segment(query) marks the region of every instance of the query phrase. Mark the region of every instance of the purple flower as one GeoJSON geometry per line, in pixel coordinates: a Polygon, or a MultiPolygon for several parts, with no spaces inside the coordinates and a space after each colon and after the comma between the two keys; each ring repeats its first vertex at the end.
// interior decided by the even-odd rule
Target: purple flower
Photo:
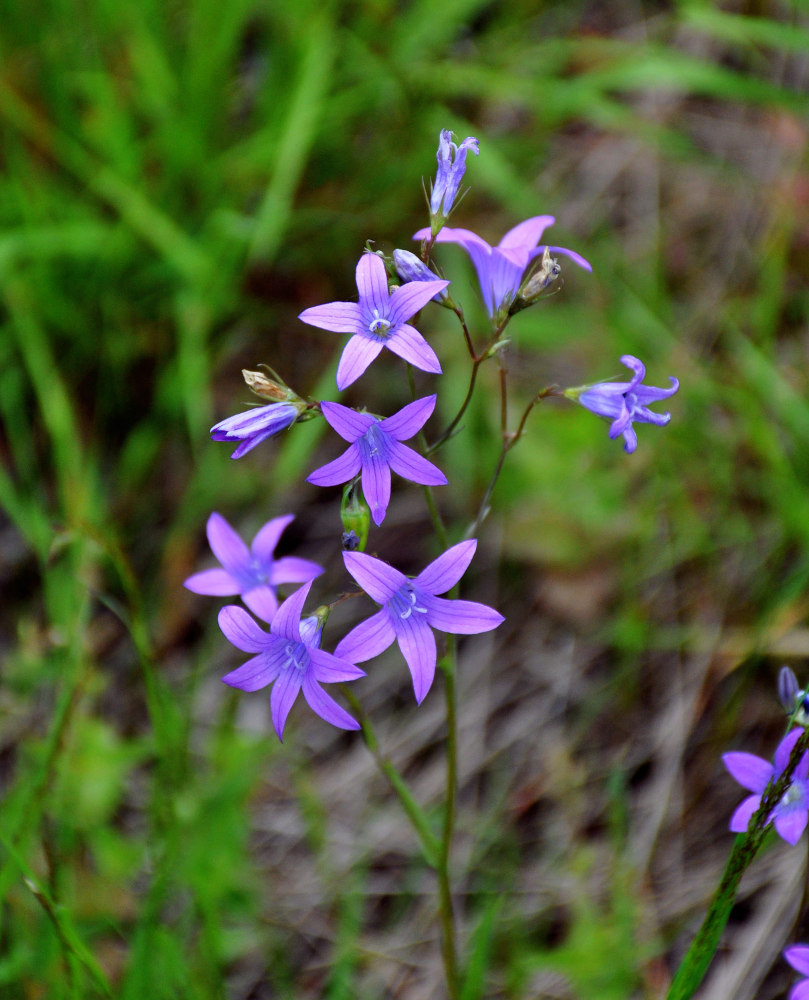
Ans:
{"type": "Polygon", "coordinates": [[[436,396],[432,395],[410,403],[390,417],[382,420],[367,413],[361,413],[337,403],[321,402],[321,409],[324,416],[333,429],[352,444],[340,457],[316,470],[306,480],[319,486],[330,486],[347,482],[362,471],[362,491],[370,506],[375,524],[380,525],[384,519],[390,499],[391,487],[391,469],[404,478],[423,485],[446,485],[447,479],[437,467],[412,449],[399,442],[415,436],[433,412],[436,396]]]}
{"type": "MultiPolygon", "coordinates": [[[[803,730],[794,728],[780,743],[775,753],[775,766],[760,757],[744,752],[725,753],[721,759],[732,777],[745,788],[755,793],[744,800],[731,817],[730,830],[739,833],[746,832],[751,818],[760,806],[762,795],[770,782],[778,779],[787,766],[791,752],[803,730]]],[[[790,844],[795,845],[806,827],[809,813],[809,752],[802,755],[793,774],[791,784],[768,818],[768,822],[774,822],[777,833],[790,844]]]]}
{"type": "Polygon", "coordinates": [[[671,396],[678,391],[679,383],[676,378],[670,377],[671,386],[667,389],[641,385],[646,372],[644,364],[634,356],[624,355],[619,360],[634,372],[631,382],[603,382],[579,388],[565,390],[563,394],[595,413],[612,421],[608,436],[613,439],[622,434],[625,441],[624,448],[627,453],[633,453],[637,446],[637,436],[632,424],[636,422],[650,423],[660,426],[666,425],[671,419],[670,412],[656,413],[648,409],[649,405],[671,396]]]}
{"type": "MultiPolygon", "coordinates": [[[[805,977],[809,975],[809,945],[803,944],[797,944],[784,949],[783,956],[793,969],[805,977]]],[[[805,979],[793,986],[789,994],[788,1000],[809,1000],[809,979],[805,979]]]]}
{"type": "MultiPolygon", "coordinates": [[[[528,264],[545,251],[546,245],[536,246],[545,228],[555,222],[554,217],[547,215],[528,219],[509,231],[495,248],[491,246],[476,234],[466,229],[456,228],[444,228],[436,237],[436,242],[460,244],[469,254],[476,269],[484,302],[491,318],[502,319],[516,298],[528,264]]],[[[566,255],[583,268],[591,272],[592,266],[576,252],[564,248],[549,246],[551,252],[566,255]]],[[[426,228],[414,233],[414,239],[427,239],[432,232],[426,228]]]]}
{"type": "Polygon", "coordinates": [[[274,551],[284,530],[294,519],[294,515],[287,515],[272,519],[259,530],[249,549],[236,532],[220,514],[214,512],[209,517],[206,528],[208,540],[212,551],[221,564],[222,568],[206,570],[193,575],[184,582],[185,587],[195,593],[214,596],[240,595],[250,609],[267,622],[271,622],[278,609],[276,589],[280,584],[309,582],[323,572],[322,567],[312,561],[295,557],[274,558],[274,551]]]}
{"type": "Polygon", "coordinates": [[[419,369],[434,373],[442,372],[438,358],[419,332],[406,322],[447,285],[448,281],[413,282],[397,288],[389,294],[385,264],[375,253],[364,253],[355,270],[360,302],[334,302],[305,309],[298,317],[304,322],[329,331],[353,334],[343,350],[337,369],[337,386],[341,391],[358,379],[385,347],[419,369]]]}
{"type": "Polygon", "coordinates": [[[219,625],[228,640],[239,649],[256,654],[239,668],[225,675],[222,680],[231,686],[250,692],[258,690],[274,682],[271,698],[271,712],[274,727],[281,741],[287,716],[300,690],[311,708],[324,720],[339,728],[357,730],[360,725],[324,691],[320,684],[353,680],[365,675],[363,671],[351,663],[319,648],[322,628],[318,617],[301,618],[301,612],[311,587],[310,582],[300,588],[283,603],[274,617],[268,634],[239,606],[226,606],[219,613],[219,625]]]}
{"type": "Polygon", "coordinates": [[[335,653],[356,662],[363,662],[381,653],[396,640],[411,672],[416,700],[420,704],[432,685],[436,666],[436,643],[431,629],[458,634],[475,634],[491,630],[505,619],[493,609],[478,602],[444,599],[435,595],[444,593],[457,583],[469,565],[476,548],[476,540],[467,540],[450,548],[431,563],[415,578],[411,579],[381,560],[360,552],[343,552],[346,569],[370,597],[383,606],[379,611],[350,631],[338,644],[335,653]]]}
{"type": "MultiPolygon", "coordinates": [[[[434,281],[441,280],[438,275],[429,269],[418,256],[409,251],[396,248],[393,252],[393,258],[398,276],[403,282],[424,281],[434,281]]],[[[437,302],[445,301],[447,297],[447,290],[443,290],[431,299],[437,302]]]]}
{"type": "Polygon", "coordinates": [[[215,441],[242,442],[231,455],[231,459],[237,459],[248,452],[262,441],[289,427],[296,420],[300,409],[291,403],[277,402],[234,415],[216,424],[211,430],[211,438],[215,441]]]}
{"type": "Polygon", "coordinates": [[[465,172],[465,163],[467,152],[471,150],[475,155],[479,155],[479,143],[475,137],[467,137],[458,145],[452,141],[452,132],[448,130],[441,130],[437,155],[438,168],[430,199],[430,210],[432,215],[445,217],[449,216],[461,181],[465,172]]]}

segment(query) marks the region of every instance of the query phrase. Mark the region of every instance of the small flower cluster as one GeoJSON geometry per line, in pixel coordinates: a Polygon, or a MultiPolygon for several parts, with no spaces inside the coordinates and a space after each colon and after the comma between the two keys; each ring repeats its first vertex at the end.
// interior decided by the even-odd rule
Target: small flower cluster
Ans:
{"type": "MultiPolygon", "coordinates": [[[[273,373],[243,372],[247,384],[268,403],[218,422],[211,430],[213,440],[235,443],[232,459],[241,458],[266,439],[290,428],[296,422],[322,416],[348,446],[338,457],[309,473],[307,482],[320,486],[346,484],[342,508],[344,569],[380,609],[353,628],[330,653],[320,648],[328,606],[305,618],[304,608],[314,580],[324,570],[314,562],[294,557],[274,558],[275,548],[294,515],[274,518],[262,527],[249,548],[219,513],[211,514],[207,528],[209,544],[221,567],[191,575],[185,586],[197,594],[240,597],[250,611],[270,626],[267,632],[243,608],[233,605],[221,609],[218,623],[230,643],[253,657],[222,680],[247,692],[272,685],[271,713],[279,739],[299,690],[314,711],[333,726],[357,730],[359,723],[324,691],[321,684],[355,680],[365,673],[355,664],[373,659],[396,641],[410,671],[416,700],[420,703],[432,687],[438,651],[433,631],[472,635],[492,630],[504,620],[497,611],[480,603],[440,597],[457,585],[475,554],[476,541],[470,538],[448,548],[412,579],[389,564],[364,552],[370,518],[377,527],[384,523],[391,497],[391,473],[428,488],[447,484],[447,477],[426,455],[403,443],[419,435],[436,407],[435,393],[417,398],[390,415],[382,416],[334,402],[305,400],[273,373]],[[291,584],[300,585],[281,603],[278,589],[291,584]]],[[[479,142],[472,136],[456,144],[446,129],[439,138],[437,174],[429,196],[430,225],[413,236],[422,242],[422,257],[398,248],[391,257],[366,249],[356,264],[357,301],[336,301],[303,309],[300,321],[329,332],[349,335],[337,364],[336,385],[340,392],[355,383],[386,350],[427,375],[440,375],[443,368],[433,348],[412,322],[431,301],[464,316],[447,291],[450,283],[429,267],[433,243],[458,243],[468,253],[477,272],[480,293],[495,333],[475,365],[506,345],[501,336],[511,316],[535,302],[560,274],[559,254],[589,272],[592,265],[575,251],[539,243],[553,216],[535,216],[512,228],[494,248],[471,230],[444,227],[456,203],[469,152],[479,155],[479,142]]],[[[630,383],[604,383],[565,391],[567,396],[611,421],[610,437],[623,435],[627,452],[637,446],[632,422],[666,424],[670,415],[653,413],[648,405],[677,392],[676,379],[668,390],[643,387],[644,364],[628,355],[621,359],[634,371],[630,383]]]]}

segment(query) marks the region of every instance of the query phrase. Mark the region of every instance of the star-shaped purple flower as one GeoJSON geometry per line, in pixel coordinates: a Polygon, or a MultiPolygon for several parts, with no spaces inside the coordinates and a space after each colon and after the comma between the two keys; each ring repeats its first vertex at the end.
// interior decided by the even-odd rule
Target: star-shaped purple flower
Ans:
{"type": "Polygon", "coordinates": [[[272,519],[259,530],[249,549],[236,532],[220,514],[214,512],[209,517],[206,529],[211,550],[223,567],[195,573],[184,582],[185,587],[195,593],[212,596],[227,596],[240,595],[248,607],[265,621],[271,622],[278,609],[276,589],[280,584],[309,582],[323,572],[323,568],[316,563],[302,558],[286,556],[279,559],[274,559],[274,551],[284,530],[294,519],[294,515],[286,515],[272,519]]]}
{"type": "Polygon", "coordinates": [[[441,373],[442,369],[435,353],[419,332],[406,322],[447,285],[448,281],[429,281],[408,283],[389,293],[385,264],[375,253],[364,253],[356,266],[356,280],[360,302],[334,302],[308,308],[298,316],[303,322],[329,331],[353,334],[343,350],[337,369],[337,386],[341,391],[358,379],[385,347],[422,371],[441,373]]]}
{"type": "MultiPolygon", "coordinates": [[[[538,256],[544,252],[546,245],[536,246],[545,228],[555,222],[554,217],[547,215],[530,218],[509,231],[495,248],[491,246],[474,232],[460,228],[443,228],[436,237],[436,243],[457,243],[467,251],[476,269],[484,302],[491,318],[498,321],[504,318],[518,293],[527,267],[538,256]]],[[[565,255],[587,271],[592,271],[591,264],[575,251],[550,245],[550,252],[565,255]]],[[[414,234],[414,239],[427,239],[431,234],[430,228],[424,228],[414,234]]]]}
{"type": "MultiPolygon", "coordinates": [[[[723,763],[733,778],[745,788],[755,793],[744,800],[731,816],[730,828],[733,832],[742,833],[747,831],[750,820],[761,804],[762,795],[771,780],[777,780],[787,766],[791,752],[802,733],[803,729],[793,729],[781,742],[776,750],[774,766],[758,756],[743,752],[733,752],[722,755],[723,763]]],[[[801,757],[793,774],[791,784],[768,818],[768,822],[773,822],[777,833],[790,844],[795,845],[806,827],[809,814],[809,752],[805,752],[801,757]]]]}
{"type": "Polygon", "coordinates": [[[452,131],[444,129],[440,134],[437,156],[438,168],[430,199],[430,210],[432,215],[446,218],[450,213],[461,181],[464,175],[467,152],[471,150],[475,155],[479,155],[479,144],[476,138],[468,137],[459,144],[452,142],[452,131]]]}
{"type": "Polygon", "coordinates": [[[367,413],[361,413],[340,404],[323,401],[321,405],[322,414],[335,431],[352,444],[340,457],[316,470],[306,478],[308,482],[322,486],[331,486],[347,482],[362,471],[362,491],[371,509],[374,522],[379,526],[384,519],[391,495],[391,469],[404,478],[423,485],[446,485],[447,479],[438,468],[411,448],[399,443],[414,436],[421,428],[433,412],[437,396],[431,395],[408,404],[391,417],[380,419],[367,413]]]}
{"type": "Polygon", "coordinates": [[[631,369],[634,373],[630,382],[603,382],[580,388],[565,390],[564,395],[595,413],[612,421],[609,432],[611,440],[623,434],[625,452],[633,453],[637,446],[637,436],[632,424],[636,422],[649,423],[659,426],[667,425],[671,418],[670,412],[656,413],[648,409],[649,405],[671,396],[678,391],[679,383],[676,378],[670,377],[671,386],[667,389],[641,385],[646,372],[644,364],[635,356],[625,355],[620,358],[621,363],[631,369]]]}
{"type": "Polygon", "coordinates": [[[458,582],[470,563],[476,548],[476,540],[468,540],[451,547],[431,563],[413,580],[380,559],[358,552],[343,552],[343,558],[347,569],[362,589],[375,601],[383,606],[379,611],[350,631],[338,644],[335,653],[354,662],[362,662],[380,654],[396,640],[411,672],[416,700],[420,704],[430,688],[435,674],[437,651],[432,629],[455,634],[475,634],[492,630],[505,619],[497,611],[481,603],[440,598],[436,595],[445,593],[458,582]]]}
{"type": "MultiPolygon", "coordinates": [[[[805,977],[809,977],[809,945],[803,944],[797,944],[784,949],[783,956],[793,969],[805,977]]],[[[809,979],[805,978],[790,989],[788,1000],[809,1000],[809,979]]]]}
{"type": "Polygon", "coordinates": [[[364,671],[344,659],[320,649],[322,627],[317,617],[300,618],[311,587],[310,581],[284,601],[274,617],[268,634],[239,606],[225,606],[219,613],[219,625],[228,640],[239,649],[256,654],[239,668],[225,675],[222,680],[231,686],[250,692],[258,690],[274,682],[271,698],[271,716],[279,739],[283,740],[283,731],[290,710],[298,694],[302,690],[307,703],[323,719],[336,727],[349,730],[359,730],[359,724],[322,689],[321,684],[348,681],[364,676],[364,671]]]}
{"type": "Polygon", "coordinates": [[[299,408],[288,402],[277,402],[234,415],[219,422],[209,431],[213,441],[241,442],[231,455],[231,459],[238,459],[268,437],[274,436],[294,423],[299,414],[299,408]]]}

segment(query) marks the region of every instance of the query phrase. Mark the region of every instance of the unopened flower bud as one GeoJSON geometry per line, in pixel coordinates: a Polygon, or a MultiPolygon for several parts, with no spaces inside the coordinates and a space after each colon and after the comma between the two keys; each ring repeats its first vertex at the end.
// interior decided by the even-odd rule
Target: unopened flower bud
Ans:
{"type": "Polygon", "coordinates": [[[779,671],[777,688],[779,700],[786,711],[791,714],[795,707],[797,698],[799,691],[799,685],[796,676],[790,667],[784,665],[779,671]]]}
{"type": "Polygon", "coordinates": [[[468,137],[458,144],[452,141],[452,132],[448,130],[441,130],[437,155],[438,169],[431,193],[430,208],[433,237],[438,233],[452,209],[458,189],[465,172],[466,153],[471,150],[475,155],[479,155],[479,143],[475,137],[468,137]]]}
{"type": "Polygon", "coordinates": [[[793,671],[787,666],[783,666],[779,672],[778,681],[778,695],[782,705],[794,723],[805,728],[809,727],[809,692],[799,688],[797,679],[793,671]]]}
{"type": "MultiPolygon", "coordinates": [[[[418,256],[409,251],[401,249],[394,249],[393,258],[397,274],[403,283],[423,281],[436,281],[443,280],[426,266],[418,256]]],[[[445,289],[434,296],[432,301],[443,303],[448,302],[448,296],[445,289]]]]}
{"type": "Polygon", "coordinates": [[[365,500],[359,482],[351,482],[344,488],[341,503],[341,518],[344,530],[343,539],[343,547],[347,549],[346,540],[348,536],[351,550],[364,551],[367,541],[371,516],[370,508],[365,500]]]}

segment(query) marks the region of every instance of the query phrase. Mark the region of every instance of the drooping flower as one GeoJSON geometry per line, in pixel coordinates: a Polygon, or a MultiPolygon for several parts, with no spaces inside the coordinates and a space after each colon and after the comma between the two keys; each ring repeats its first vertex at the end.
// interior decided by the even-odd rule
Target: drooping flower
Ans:
{"type": "Polygon", "coordinates": [[[211,569],[194,574],[185,581],[185,587],[195,593],[212,596],[227,596],[240,595],[250,609],[267,622],[271,622],[278,609],[276,588],[283,584],[308,582],[323,573],[323,568],[310,560],[288,556],[275,560],[274,551],[282,533],[294,519],[294,515],[286,515],[272,519],[259,530],[249,549],[225,518],[215,512],[209,516],[206,529],[211,550],[223,567],[211,569]]]}
{"type": "Polygon", "coordinates": [[[362,471],[362,491],[370,506],[374,522],[379,526],[384,519],[391,495],[391,469],[402,477],[423,485],[446,485],[447,479],[435,465],[401,442],[415,436],[433,412],[436,396],[432,395],[413,401],[390,417],[381,419],[366,413],[361,413],[340,404],[325,401],[320,404],[323,415],[336,432],[352,444],[341,456],[318,469],[306,478],[315,485],[330,486],[347,482],[362,471]]]}
{"type": "Polygon", "coordinates": [[[333,332],[353,334],[343,350],[337,369],[337,386],[341,391],[358,379],[385,347],[421,370],[440,374],[442,369],[435,353],[419,332],[406,322],[447,285],[449,281],[411,282],[389,292],[385,264],[375,253],[364,253],[356,266],[356,279],[360,302],[334,302],[308,308],[298,316],[303,322],[333,332]]]}
{"type": "MultiPolygon", "coordinates": [[[[397,273],[403,282],[426,281],[432,281],[441,280],[438,275],[427,267],[418,256],[409,251],[401,249],[395,249],[392,254],[397,273]]],[[[439,302],[447,300],[447,290],[443,290],[433,297],[433,301],[439,302]]]]}
{"type": "Polygon", "coordinates": [[[396,640],[411,672],[416,700],[420,704],[432,685],[436,666],[436,644],[432,629],[455,634],[475,634],[492,630],[505,619],[498,612],[484,604],[462,600],[449,600],[436,596],[446,592],[458,582],[470,563],[476,548],[476,540],[467,540],[451,547],[431,563],[412,580],[382,560],[357,552],[343,552],[343,558],[347,569],[362,589],[383,608],[352,629],[338,644],[335,653],[354,662],[362,662],[380,654],[396,640]]]}
{"type": "Polygon", "coordinates": [[[300,408],[292,403],[284,402],[277,402],[234,415],[219,422],[211,430],[211,437],[213,441],[241,442],[231,455],[231,459],[238,459],[268,437],[274,436],[294,423],[300,412],[300,408]]]}
{"type": "Polygon", "coordinates": [[[271,710],[273,724],[279,738],[283,741],[283,731],[290,710],[300,690],[309,705],[322,719],[339,728],[356,731],[360,727],[354,718],[340,706],[322,689],[321,684],[354,680],[364,675],[364,671],[344,659],[320,649],[322,622],[315,616],[300,619],[311,585],[309,581],[283,602],[272,621],[269,635],[239,606],[225,606],[219,613],[219,625],[226,638],[240,650],[256,654],[239,668],[225,675],[222,680],[229,685],[251,693],[272,683],[271,710]]]}
{"type": "MultiPolygon", "coordinates": [[[[583,257],[574,251],[555,246],[537,245],[545,228],[555,222],[554,216],[545,215],[530,218],[509,231],[495,248],[491,246],[474,232],[460,228],[443,228],[435,238],[437,243],[457,243],[467,251],[476,269],[484,302],[491,318],[498,322],[503,320],[518,294],[528,265],[547,248],[550,252],[565,255],[587,271],[591,271],[593,267],[583,257]]],[[[425,239],[431,236],[431,230],[425,227],[414,234],[414,239],[425,239]]]]}
{"type": "MultiPolygon", "coordinates": [[[[805,977],[809,977],[809,945],[803,944],[796,944],[784,949],[783,956],[793,969],[805,977]]],[[[805,978],[790,989],[788,1000],[809,1000],[809,979],[805,978]]]]}
{"type": "Polygon", "coordinates": [[[430,211],[432,216],[445,218],[449,216],[461,181],[464,175],[467,152],[471,150],[475,155],[479,155],[479,144],[476,138],[468,137],[459,144],[452,142],[452,131],[444,129],[440,134],[437,156],[438,168],[430,199],[430,211]]]}
{"type": "Polygon", "coordinates": [[[566,389],[563,395],[611,421],[609,436],[612,440],[623,434],[625,452],[633,453],[637,446],[637,436],[632,422],[650,423],[659,426],[667,425],[671,418],[670,412],[656,413],[648,409],[649,405],[671,396],[678,391],[679,383],[676,378],[670,377],[671,386],[667,389],[641,385],[646,372],[644,364],[635,356],[625,355],[620,358],[621,363],[631,369],[634,373],[630,382],[603,382],[581,387],[566,389]]]}
{"type": "MultiPolygon", "coordinates": [[[[730,828],[733,832],[742,833],[747,831],[750,820],[760,806],[763,793],[771,780],[777,780],[786,768],[792,750],[803,731],[794,728],[781,742],[776,750],[774,766],[758,756],[743,752],[733,752],[722,755],[723,763],[733,778],[745,788],[755,793],[744,800],[734,812],[730,822],[730,828]]],[[[793,773],[791,782],[780,801],[776,804],[768,818],[768,822],[773,822],[777,832],[784,840],[793,845],[797,843],[806,826],[809,813],[809,752],[805,752],[801,757],[793,773]]]]}

